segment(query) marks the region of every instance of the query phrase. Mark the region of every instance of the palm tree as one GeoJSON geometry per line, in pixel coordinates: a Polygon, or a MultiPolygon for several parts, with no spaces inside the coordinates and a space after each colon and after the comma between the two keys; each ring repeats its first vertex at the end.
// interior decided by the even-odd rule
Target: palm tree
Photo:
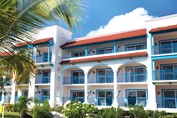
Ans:
{"type": "Polygon", "coordinates": [[[51,24],[61,24],[66,23],[69,29],[75,28],[81,20],[84,20],[85,16],[85,12],[86,0],[0,0],[0,65],[0,79],[14,77],[15,83],[17,80],[19,84],[34,75],[35,71],[35,67],[30,55],[26,55],[26,52],[19,49],[15,49],[15,44],[22,42],[28,42],[34,40],[38,32],[43,28],[51,24]]]}

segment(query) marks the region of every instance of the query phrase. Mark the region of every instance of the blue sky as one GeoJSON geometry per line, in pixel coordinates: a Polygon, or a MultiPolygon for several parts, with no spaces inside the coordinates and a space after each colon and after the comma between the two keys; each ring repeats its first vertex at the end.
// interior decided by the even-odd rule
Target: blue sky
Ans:
{"type": "Polygon", "coordinates": [[[73,32],[73,36],[71,37],[75,38],[87,36],[91,36],[109,33],[117,32],[126,30],[139,28],[143,27],[143,22],[141,25],[142,19],[140,22],[141,16],[143,20],[147,20],[155,17],[159,17],[173,14],[177,14],[177,0],[88,0],[88,5],[87,12],[88,16],[85,21],[85,22],[80,23],[80,25],[79,29],[75,29],[73,32]],[[129,27],[128,29],[124,27],[129,27]],[[138,27],[133,27],[136,26],[138,27]]]}

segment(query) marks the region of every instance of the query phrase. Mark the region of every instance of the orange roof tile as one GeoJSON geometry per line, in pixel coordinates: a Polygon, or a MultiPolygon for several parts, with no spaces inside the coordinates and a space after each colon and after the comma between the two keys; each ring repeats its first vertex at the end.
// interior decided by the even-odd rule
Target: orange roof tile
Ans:
{"type": "Polygon", "coordinates": [[[0,56],[8,56],[13,54],[10,52],[2,52],[1,54],[0,52],[0,56]]]}
{"type": "Polygon", "coordinates": [[[29,42],[25,42],[19,43],[14,46],[18,47],[22,47],[28,45],[26,44],[31,44],[35,45],[36,44],[45,43],[51,40],[53,38],[51,37],[49,38],[39,39],[29,42]]]}
{"type": "Polygon", "coordinates": [[[99,43],[101,42],[105,42],[124,39],[130,38],[134,38],[136,37],[145,36],[146,34],[146,29],[140,29],[142,30],[137,30],[126,32],[115,34],[103,36],[95,37],[83,40],[77,40],[72,42],[68,42],[61,46],[61,48],[64,48],[77,46],[89,44],[99,43]]]}
{"type": "Polygon", "coordinates": [[[151,33],[159,33],[160,32],[173,30],[177,30],[177,23],[176,25],[172,25],[163,27],[154,28],[149,31],[151,33]]]}
{"type": "Polygon", "coordinates": [[[64,61],[63,61],[59,64],[69,64],[78,63],[91,62],[98,61],[109,60],[116,59],[127,58],[138,57],[147,56],[148,55],[146,51],[144,52],[138,52],[126,54],[116,55],[104,56],[96,57],[88,58],[80,59],[76,59],[64,61]]]}

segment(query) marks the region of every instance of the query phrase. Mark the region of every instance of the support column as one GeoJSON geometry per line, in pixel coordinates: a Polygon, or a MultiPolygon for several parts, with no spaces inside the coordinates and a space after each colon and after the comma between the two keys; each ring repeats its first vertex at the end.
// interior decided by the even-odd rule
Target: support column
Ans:
{"type": "Polygon", "coordinates": [[[16,83],[14,81],[14,77],[12,80],[12,87],[11,96],[10,103],[13,104],[15,103],[15,89],[16,83]]]}
{"type": "Polygon", "coordinates": [[[52,43],[48,42],[48,62],[50,62],[50,44],[52,43]]]}
{"type": "Polygon", "coordinates": [[[154,63],[151,56],[154,52],[153,47],[153,39],[152,34],[149,34],[149,37],[150,41],[147,40],[148,47],[146,48],[148,48],[148,52],[149,56],[147,62],[148,60],[147,67],[147,75],[148,81],[147,79],[148,85],[148,98],[147,107],[146,105],[147,109],[155,110],[157,109],[156,98],[156,88],[154,84],[152,82],[154,79],[154,63]]]}
{"type": "Polygon", "coordinates": [[[118,107],[117,93],[118,92],[117,89],[117,71],[114,71],[114,98],[113,105],[114,107],[118,107]]]}
{"type": "Polygon", "coordinates": [[[30,81],[28,92],[28,97],[31,98],[31,97],[34,98],[35,96],[35,78],[31,78],[30,81]]]}
{"type": "Polygon", "coordinates": [[[85,78],[84,91],[85,92],[84,101],[86,103],[88,103],[87,94],[88,96],[88,88],[87,84],[88,78],[88,73],[83,73],[85,74],[85,78]]]}
{"type": "Polygon", "coordinates": [[[18,99],[21,95],[22,97],[22,92],[19,88],[18,90],[18,99]]]}
{"type": "Polygon", "coordinates": [[[63,79],[64,75],[62,74],[61,73],[60,80],[60,104],[63,105],[64,104],[63,101],[64,103],[63,98],[63,79]]]}

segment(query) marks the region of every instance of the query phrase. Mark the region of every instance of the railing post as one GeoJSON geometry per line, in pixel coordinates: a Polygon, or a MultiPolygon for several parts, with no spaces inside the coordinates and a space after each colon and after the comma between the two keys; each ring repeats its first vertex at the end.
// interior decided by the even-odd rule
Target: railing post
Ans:
{"type": "Polygon", "coordinates": [[[114,53],[118,52],[117,51],[117,43],[118,42],[114,41],[114,53]]]}
{"type": "Polygon", "coordinates": [[[86,45],[85,50],[85,56],[88,56],[88,47],[86,45]]]}

